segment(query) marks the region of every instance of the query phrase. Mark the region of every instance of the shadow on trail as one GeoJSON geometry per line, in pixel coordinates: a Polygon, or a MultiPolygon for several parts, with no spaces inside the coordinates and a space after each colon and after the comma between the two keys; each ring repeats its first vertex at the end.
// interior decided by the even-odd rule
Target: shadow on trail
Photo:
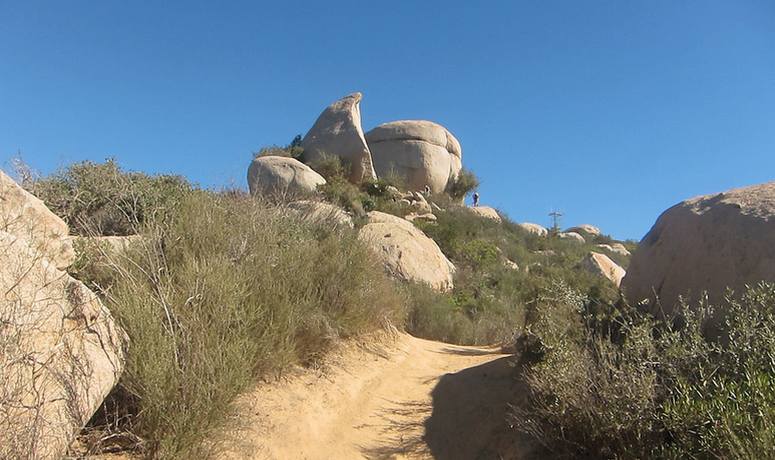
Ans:
{"type": "Polygon", "coordinates": [[[509,404],[520,403],[527,391],[527,386],[520,378],[514,366],[515,357],[504,357],[481,365],[443,376],[432,392],[432,413],[425,423],[425,433],[423,437],[434,459],[447,460],[470,459],[482,460],[497,459],[531,459],[528,439],[521,440],[519,434],[509,427],[507,423],[509,404]]]}
{"type": "Polygon", "coordinates": [[[422,453],[426,447],[422,435],[423,421],[431,412],[431,408],[427,403],[417,402],[395,403],[390,407],[379,414],[382,421],[378,426],[383,446],[376,448],[365,448],[361,445],[361,450],[366,459],[375,460],[401,458],[408,455],[422,453]]]}
{"type": "Polygon", "coordinates": [[[463,356],[482,356],[487,355],[500,354],[500,351],[496,350],[476,349],[468,349],[452,347],[447,347],[442,350],[436,353],[451,354],[463,356]]]}

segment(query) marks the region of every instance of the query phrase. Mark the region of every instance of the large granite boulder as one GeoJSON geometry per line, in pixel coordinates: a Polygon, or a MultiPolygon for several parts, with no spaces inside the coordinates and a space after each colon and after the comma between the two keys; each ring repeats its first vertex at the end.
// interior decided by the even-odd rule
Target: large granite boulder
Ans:
{"type": "Polygon", "coordinates": [[[318,186],[326,183],[325,179],[308,166],[293,158],[277,156],[261,156],[255,158],[250,165],[247,178],[250,191],[252,195],[276,196],[304,196],[315,192],[318,186]]]}
{"type": "Polygon", "coordinates": [[[433,193],[441,193],[446,191],[451,178],[456,177],[462,168],[462,150],[459,142],[446,128],[433,122],[421,120],[403,120],[382,124],[368,132],[366,136],[371,151],[375,169],[378,177],[384,177],[391,174],[395,174],[405,181],[409,190],[423,190],[427,184],[433,193]]]}
{"type": "Polygon", "coordinates": [[[603,254],[595,252],[590,252],[582,261],[580,265],[585,270],[593,274],[607,278],[619,288],[622,279],[625,275],[625,270],[613,261],[607,256],[603,254]]]}
{"type": "Polygon", "coordinates": [[[0,231],[0,283],[5,293],[0,303],[0,454],[0,458],[61,458],[75,436],[87,422],[116,383],[123,368],[127,338],[94,293],[51,263],[26,239],[0,231]]]}
{"type": "Polygon", "coordinates": [[[498,222],[502,222],[502,219],[497,210],[491,207],[485,206],[477,206],[475,207],[468,207],[467,209],[480,217],[486,218],[498,222]]]}
{"type": "Polygon", "coordinates": [[[372,157],[361,126],[361,118],[359,104],[363,95],[359,92],[355,92],[333,103],[324,110],[302,140],[303,156],[305,163],[312,164],[324,155],[338,156],[344,163],[350,166],[350,173],[349,180],[354,183],[359,183],[367,179],[375,179],[376,175],[372,163],[372,157]]]}
{"type": "Polygon", "coordinates": [[[67,224],[47,208],[42,201],[25,190],[6,174],[0,171],[0,230],[28,241],[33,249],[45,257],[59,269],[64,269],[71,265],[75,258],[75,253],[71,240],[68,236],[69,230],[67,224]]]}
{"type": "Polygon", "coordinates": [[[381,260],[390,274],[400,280],[420,282],[426,284],[439,291],[446,291],[453,288],[453,275],[455,268],[442,252],[436,243],[410,222],[406,220],[389,214],[373,211],[368,214],[368,223],[359,230],[359,238],[367,244],[381,260]]]}
{"type": "Polygon", "coordinates": [[[739,296],[747,285],[753,285],[760,281],[775,282],[775,182],[762,184],[694,198],[682,202],[665,211],[640,243],[632,258],[622,285],[626,297],[632,304],[647,300],[655,311],[671,312],[679,297],[683,296],[691,303],[697,300],[703,291],[707,291],[709,299],[713,304],[723,300],[726,287],[732,288],[739,296]]]}

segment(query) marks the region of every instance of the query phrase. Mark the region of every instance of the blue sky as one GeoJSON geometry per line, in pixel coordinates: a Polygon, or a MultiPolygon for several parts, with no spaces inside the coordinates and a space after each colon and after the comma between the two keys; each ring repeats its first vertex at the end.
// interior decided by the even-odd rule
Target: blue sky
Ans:
{"type": "Polygon", "coordinates": [[[462,142],[464,164],[480,177],[482,202],[504,209],[514,220],[549,224],[548,212],[556,207],[565,213],[563,224],[594,223],[615,237],[641,239],[661,211],[687,197],[775,179],[775,3],[771,1],[657,1],[339,2],[218,2],[0,1],[0,165],[20,151],[24,160],[44,174],[75,161],[113,157],[130,170],[179,173],[205,186],[244,185],[251,152],[267,144],[286,144],[296,134],[305,134],[326,104],[355,90],[365,93],[361,107],[365,129],[396,119],[429,119],[447,126],[462,142]]]}

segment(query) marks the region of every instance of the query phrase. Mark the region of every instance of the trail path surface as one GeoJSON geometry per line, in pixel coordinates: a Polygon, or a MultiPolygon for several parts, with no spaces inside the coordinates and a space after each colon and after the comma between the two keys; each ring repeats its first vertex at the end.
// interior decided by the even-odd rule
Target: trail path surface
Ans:
{"type": "Polygon", "coordinates": [[[459,346],[424,340],[401,334],[394,343],[374,350],[351,346],[336,354],[336,358],[321,371],[305,371],[279,382],[263,384],[240,399],[240,412],[245,429],[239,431],[229,443],[231,447],[230,458],[281,459],[405,459],[426,458],[449,459],[482,459],[497,458],[495,441],[506,429],[506,405],[514,395],[514,379],[509,357],[495,349],[459,346]]]}

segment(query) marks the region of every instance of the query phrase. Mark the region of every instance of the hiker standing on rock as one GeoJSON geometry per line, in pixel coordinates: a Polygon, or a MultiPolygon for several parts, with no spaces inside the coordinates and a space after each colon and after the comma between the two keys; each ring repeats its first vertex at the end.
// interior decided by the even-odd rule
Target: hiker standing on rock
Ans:
{"type": "Polygon", "coordinates": [[[473,195],[473,206],[476,207],[478,206],[480,197],[477,191],[473,195]]]}

